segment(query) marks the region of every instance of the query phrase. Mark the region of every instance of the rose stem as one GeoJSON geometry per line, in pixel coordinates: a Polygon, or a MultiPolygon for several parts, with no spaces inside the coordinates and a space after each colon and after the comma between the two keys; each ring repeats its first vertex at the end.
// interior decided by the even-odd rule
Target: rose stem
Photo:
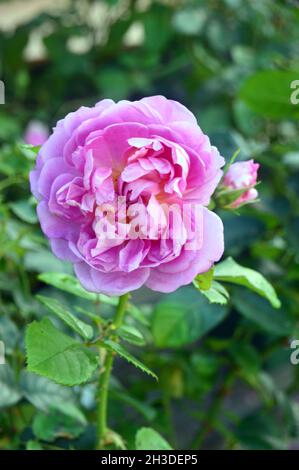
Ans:
{"type": "MultiPolygon", "coordinates": [[[[110,378],[113,364],[114,354],[112,351],[106,351],[106,355],[104,361],[103,367],[103,371],[100,375],[99,382],[98,407],[97,412],[98,419],[97,426],[97,449],[104,449],[105,445],[105,440],[107,433],[108,428],[107,425],[107,418],[108,396],[110,378]]],[[[119,328],[122,324],[130,293],[120,296],[118,305],[116,309],[115,316],[113,320],[113,330],[119,328]]]]}

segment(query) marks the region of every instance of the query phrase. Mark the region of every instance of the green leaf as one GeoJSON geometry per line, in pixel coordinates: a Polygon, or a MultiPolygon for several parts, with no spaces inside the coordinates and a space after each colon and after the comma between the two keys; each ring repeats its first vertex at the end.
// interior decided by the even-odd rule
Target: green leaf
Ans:
{"type": "Polygon", "coordinates": [[[252,345],[239,340],[235,340],[231,342],[228,352],[231,356],[238,366],[240,370],[240,372],[246,374],[247,377],[249,374],[256,375],[261,367],[261,360],[259,355],[256,349],[252,345]]]}
{"type": "Polygon", "coordinates": [[[153,429],[144,427],[139,429],[136,435],[136,450],[172,450],[172,448],[168,442],[157,432],[153,429]]]}
{"type": "Polygon", "coordinates": [[[149,326],[149,322],[144,313],[140,308],[135,305],[131,303],[128,303],[127,308],[127,312],[136,320],[140,323],[145,326],[149,326]]]}
{"type": "Polygon", "coordinates": [[[241,374],[246,382],[255,390],[257,391],[264,403],[268,406],[273,406],[276,400],[278,405],[286,404],[285,401],[286,396],[282,396],[285,394],[280,390],[278,389],[276,384],[271,376],[265,372],[261,371],[251,371],[246,369],[241,371],[241,374]]]}
{"type": "Polygon", "coordinates": [[[206,272],[202,274],[198,274],[195,278],[194,280],[196,287],[200,290],[209,290],[211,286],[213,278],[214,272],[214,265],[211,269],[206,272]]]}
{"type": "Polygon", "coordinates": [[[235,262],[230,256],[224,261],[216,265],[215,269],[214,278],[218,280],[232,283],[244,286],[264,297],[271,303],[274,308],[280,308],[281,304],[272,285],[259,273],[249,268],[244,267],[235,262]]]}
{"type": "Polygon", "coordinates": [[[129,325],[124,325],[119,328],[116,332],[120,338],[121,338],[129,343],[139,346],[141,346],[145,345],[145,340],[142,334],[136,327],[129,325]]]}
{"type": "Polygon", "coordinates": [[[242,446],[249,449],[257,450],[286,449],[286,442],[280,426],[275,418],[275,415],[268,412],[266,413],[259,410],[257,412],[247,415],[238,423],[236,430],[236,437],[241,442],[242,446]]]}
{"type": "Polygon", "coordinates": [[[121,401],[133,408],[137,411],[144,416],[147,421],[152,421],[156,417],[157,413],[156,409],[152,406],[149,405],[143,401],[137,399],[133,397],[130,393],[126,393],[125,391],[115,389],[111,389],[113,390],[110,390],[110,396],[111,396],[116,399],[121,401]]]}
{"type": "Polygon", "coordinates": [[[203,352],[194,352],[190,358],[191,360],[192,369],[200,379],[207,378],[215,378],[215,374],[217,374],[221,365],[221,359],[215,354],[203,352]]]}
{"type": "Polygon", "coordinates": [[[26,443],[26,450],[31,450],[35,451],[39,450],[43,450],[43,448],[39,442],[38,441],[30,440],[26,443]]]}
{"type": "Polygon", "coordinates": [[[30,144],[19,144],[18,146],[23,155],[30,160],[35,160],[41,147],[40,145],[34,146],[30,144]]]}
{"type": "Polygon", "coordinates": [[[228,304],[229,294],[228,292],[223,285],[216,281],[213,281],[211,286],[209,290],[202,290],[201,293],[203,295],[208,299],[210,303],[214,303],[222,305],[228,304]]]}
{"type": "Polygon", "coordinates": [[[34,417],[32,429],[36,437],[44,441],[52,442],[58,438],[73,439],[79,436],[84,430],[84,426],[72,418],[56,411],[49,414],[39,413],[34,417]]]}
{"type": "Polygon", "coordinates": [[[182,288],[171,294],[165,295],[155,308],[152,320],[152,332],[155,344],[159,347],[180,347],[184,345],[189,344],[199,339],[222,321],[225,317],[228,309],[223,306],[212,304],[203,296],[199,295],[197,291],[191,287],[186,288],[182,288]]]}
{"type": "Polygon", "coordinates": [[[249,291],[237,289],[234,289],[233,302],[240,314],[257,324],[261,328],[274,335],[281,336],[287,336],[293,333],[294,327],[294,321],[292,317],[288,316],[286,311],[278,310],[274,309],[266,300],[256,295],[249,291]]]}
{"type": "Polygon", "coordinates": [[[110,429],[108,429],[107,432],[106,436],[107,442],[111,443],[112,444],[117,448],[122,450],[126,450],[126,447],[125,442],[121,435],[110,429]]]}
{"type": "Polygon", "coordinates": [[[59,385],[52,382],[47,378],[22,370],[21,375],[20,384],[22,392],[26,399],[34,405],[37,409],[47,412],[58,403],[64,403],[72,399],[72,392],[70,388],[59,385]]]}
{"type": "Polygon", "coordinates": [[[14,322],[7,316],[1,316],[0,319],[0,340],[4,342],[5,344],[5,352],[6,354],[10,354],[13,352],[16,345],[19,339],[20,334],[14,322]]]}
{"type": "Polygon", "coordinates": [[[9,204],[9,206],[16,216],[18,217],[23,221],[28,223],[33,224],[37,223],[37,218],[36,211],[34,207],[30,202],[30,200],[18,200],[20,201],[13,202],[9,204]]]}
{"type": "Polygon", "coordinates": [[[84,424],[87,422],[83,414],[75,403],[75,396],[72,390],[68,387],[64,387],[55,383],[44,377],[21,370],[20,387],[23,396],[39,410],[46,412],[48,412],[54,409],[58,410],[84,424]]]}
{"type": "Polygon", "coordinates": [[[79,313],[89,318],[94,322],[97,324],[107,325],[107,321],[103,319],[100,315],[95,314],[86,309],[79,306],[75,306],[75,310],[79,313]]]}
{"type": "Polygon", "coordinates": [[[74,276],[68,274],[57,272],[46,272],[39,275],[38,278],[45,283],[53,286],[59,289],[82,298],[93,301],[98,301],[111,305],[117,305],[119,299],[100,294],[93,293],[85,290],[74,276]]]}
{"type": "Polygon", "coordinates": [[[136,367],[154,378],[158,381],[158,378],[154,372],[152,371],[124,348],[119,344],[111,340],[102,340],[104,341],[100,341],[96,344],[98,344],[105,348],[117,353],[117,354],[125,359],[136,367]]]}
{"type": "Polygon", "coordinates": [[[14,372],[8,364],[2,364],[0,367],[0,409],[4,407],[8,407],[13,405],[17,403],[20,399],[21,395],[18,384],[17,384],[14,372]]]}
{"type": "Polygon", "coordinates": [[[87,349],[79,342],[61,332],[53,326],[52,322],[49,319],[45,318],[39,322],[35,321],[28,326],[26,333],[26,346],[28,366],[28,370],[47,377],[57,383],[70,386],[80,384],[87,381],[92,375],[98,365],[98,361],[96,353],[87,349]]]}
{"type": "Polygon", "coordinates": [[[98,88],[103,94],[107,96],[111,96],[114,100],[118,101],[124,97],[128,96],[132,88],[132,76],[126,71],[118,67],[105,67],[96,77],[96,81],[98,88]]]}
{"type": "Polygon", "coordinates": [[[73,330],[85,339],[89,340],[93,337],[94,333],[93,328],[88,324],[82,321],[72,314],[65,306],[55,299],[54,299],[40,295],[37,295],[36,298],[52,312],[60,318],[64,322],[73,330]]]}
{"type": "Polygon", "coordinates": [[[41,248],[37,250],[29,250],[25,253],[24,260],[24,266],[27,271],[41,272],[45,270],[54,272],[58,270],[62,272],[69,271],[71,270],[71,265],[65,262],[60,260],[56,257],[49,250],[41,248]]]}
{"type": "Polygon", "coordinates": [[[233,104],[234,119],[238,128],[245,136],[254,137],[263,130],[263,126],[265,125],[264,120],[261,116],[256,113],[243,101],[237,99],[233,104]]]}
{"type": "Polygon", "coordinates": [[[171,37],[172,33],[172,29],[169,27],[171,19],[169,9],[162,5],[155,2],[152,6],[143,20],[145,35],[143,46],[146,53],[148,54],[147,50],[148,51],[161,51],[165,48],[171,37]]]}
{"type": "Polygon", "coordinates": [[[32,152],[36,155],[37,155],[41,147],[40,145],[36,145],[36,146],[29,144],[19,144],[19,148],[26,151],[28,150],[32,152]]]}
{"type": "Polygon", "coordinates": [[[298,72],[293,71],[271,70],[264,71],[260,71],[246,80],[241,87],[239,94],[239,97],[253,110],[257,113],[266,117],[276,119],[291,118],[295,119],[299,117],[299,108],[291,103],[291,94],[295,91],[291,88],[291,84],[294,80],[298,80],[298,72]]]}
{"type": "Polygon", "coordinates": [[[251,246],[265,234],[265,223],[255,217],[241,215],[237,217],[229,211],[222,211],[220,215],[224,225],[225,251],[232,255],[237,255],[245,249],[251,246]]]}
{"type": "Polygon", "coordinates": [[[86,299],[95,301],[97,299],[97,295],[94,293],[87,292],[80,284],[78,280],[73,276],[64,273],[54,272],[46,272],[39,275],[37,278],[45,283],[64,291],[80,297],[86,299]]]}

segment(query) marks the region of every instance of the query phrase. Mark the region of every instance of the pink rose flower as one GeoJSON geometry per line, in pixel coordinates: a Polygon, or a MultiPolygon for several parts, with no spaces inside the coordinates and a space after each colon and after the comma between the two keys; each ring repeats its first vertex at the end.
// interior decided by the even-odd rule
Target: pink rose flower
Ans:
{"type": "Polygon", "coordinates": [[[30,145],[37,146],[41,145],[47,140],[49,136],[49,132],[48,129],[42,122],[38,121],[31,121],[28,125],[25,132],[24,139],[25,143],[30,145]]]}
{"type": "Polygon", "coordinates": [[[244,192],[234,201],[230,205],[231,208],[237,208],[241,205],[253,201],[257,198],[258,194],[257,190],[253,187],[257,184],[257,178],[258,170],[260,165],[257,162],[256,164],[252,158],[251,160],[233,163],[225,175],[222,183],[224,187],[233,190],[240,190],[244,189],[244,192]]]}
{"type": "Polygon", "coordinates": [[[94,108],[82,107],[59,121],[53,133],[39,151],[36,166],[30,176],[32,192],[39,201],[37,210],[42,229],[50,241],[53,252],[60,258],[72,262],[78,279],[87,290],[112,295],[121,295],[145,285],[155,291],[170,292],[191,282],[197,274],[207,271],[223,254],[223,227],[220,218],[206,208],[215,189],[222,176],[223,158],[198,126],[194,115],[179,103],[160,96],[153,96],[135,102],[102,100],[94,108]],[[181,210],[191,206],[188,220],[183,218],[181,210]],[[173,217],[166,217],[167,207],[176,209],[173,217]],[[189,242],[196,239],[198,231],[200,242],[190,249],[189,242]]]}

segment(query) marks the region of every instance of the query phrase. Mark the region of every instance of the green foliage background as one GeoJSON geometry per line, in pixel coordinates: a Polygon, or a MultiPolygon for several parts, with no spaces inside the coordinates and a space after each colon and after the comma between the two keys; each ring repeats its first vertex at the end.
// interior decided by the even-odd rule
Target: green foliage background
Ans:
{"type": "MultiPolygon", "coordinates": [[[[261,165],[260,203],[242,208],[239,215],[221,211],[225,226],[226,256],[231,255],[241,264],[261,272],[273,283],[283,305],[277,311],[263,298],[241,287],[228,287],[231,297],[228,306],[210,304],[192,285],[166,297],[143,289],[133,295],[136,308],[131,307],[122,337],[130,342],[129,350],[160,377],[158,382],[121,359],[117,359],[110,391],[109,420],[112,429],[122,436],[128,448],[168,447],[168,443],[147,428],[154,428],[175,448],[274,449],[299,448],[299,367],[290,363],[290,341],[299,337],[299,257],[299,154],[298,125],[299,107],[290,103],[290,83],[299,77],[299,9],[296,1],[247,0],[141,1],[70,1],[58,14],[45,12],[18,26],[13,32],[1,31],[0,39],[2,53],[1,77],[6,87],[6,104],[0,107],[0,340],[5,341],[7,364],[0,367],[0,449],[94,448],[95,381],[71,388],[60,386],[26,370],[24,346],[25,325],[50,313],[36,298],[36,293],[56,298],[81,320],[84,310],[110,318],[112,306],[93,297],[74,297],[47,284],[38,274],[46,272],[72,273],[71,267],[54,258],[37,222],[34,201],[29,192],[28,173],[34,162],[34,152],[18,146],[29,119],[40,119],[51,127],[68,112],[83,104],[91,105],[103,98],[137,99],[145,95],[160,94],[181,101],[195,113],[201,126],[228,161],[237,148],[241,149],[238,159],[255,158],[261,165]],[[31,60],[24,52],[37,33],[41,31],[44,57],[31,60]],[[85,47],[84,52],[73,51],[74,38],[85,47]]],[[[57,327],[70,334],[68,327],[57,318],[51,318],[57,327]]],[[[118,435],[113,435],[111,447],[124,445],[118,435]]]]}

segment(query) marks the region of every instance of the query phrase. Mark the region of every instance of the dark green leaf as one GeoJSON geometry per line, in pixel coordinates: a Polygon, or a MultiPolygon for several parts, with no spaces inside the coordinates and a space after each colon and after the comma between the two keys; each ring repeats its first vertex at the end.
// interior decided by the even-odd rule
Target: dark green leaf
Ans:
{"type": "Polygon", "coordinates": [[[47,412],[56,409],[84,424],[86,421],[84,416],[75,403],[75,397],[73,391],[69,388],[56,384],[45,377],[39,376],[23,370],[21,373],[20,388],[24,397],[38,409],[42,411],[47,412]]]}
{"type": "Polygon", "coordinates": [[[118,302],[118,298],[109,297],[102,294],[98,294],[86,291],[81,285],[77,279],[73,276],[68,274],[57,272],[50,272],[46,273],[43,273],[38,276],[38,278],[47,284],[51,285],[59,289],[82,298],[89,300],[95,301],[99,300],[101,302],[106,303],[110,305],[117,305],[118,302]]]}
{"type": "Polygon", "coordinates": [[[43,450],[43,448],[41,444],[37,441],[31,440],[26,443],[26,450],[31,450],[35,451],[39,450],[43,450]]]}
{"type": "Polygon", "coordinates": [[[229,298],[229,294],[228,292],[223,285],[216,281],[213,281],[209,290],[205,290],[201,291],[201,294],[205,296],[209,301],[210,303],[214,303],[222,305],[226,305],[228,302],[229,298]]]}
{"type": "Polygon", "coordinates": [[[135,327],[131,325],[122,325],[116,332],[122,339],[132,344],[139,346],[141,346],[145,345],[145,341],[143,336],[141,332],[135,327]]]}
{"type": "Polygon", "coordinates": [[[293,71],[273,70],[266,70],[264,71],[260,71],[246,80],[241,87],[239,94],[240,98],[245,101],[245,103],[257,113],[270,118],[276,119],[293,118],[295,119],[299,117],[299,108],[291,102],[291,95],[294,91],[291,87],[291,83],[296,80],[298,80],[298,72],[293,71]]]}
{"type": "Polygon", "coordinates": [[[198,274],[194,280],[194,282],[196,286],[199,290],[209,290],[212,284],[214,272],[214,265],[211,269],[206,272],[202,274],[198,274]]]}
{"type": "Polygon", "coordinates": [[[154,372],[152,371],[140,361],[136,358],[123,347],[119,344],[111,340],[104,340],[99,342],[97,342],[101,345],[107,349],[108,349],[116,353],[141,370],[149,375],[150,375],[157,380],[158,380],[158,378],[154,372]]]}
{"type": "Polygon", "coordinates": [[[90,378],[98,365],[98,359],[96,354],[92,351],[87,349],[77,341],[61,332],[55,328],[49,319],[45,318],[41,321],[32,323],[28,326],[26,334],[26,346],[28,366],[28,370],[47,377],[52,380],[63,385],[71,386],[85,382],[90,378]]]}
{"type": "Polygon", "coordinates": [[[237,290],[233,297],[233,302],[240,314],[241,314],[258,325],[263,329],[274,335],[281,336],[286,336],[291,334],[294,328],[294,321],[283,309],[279,310],[274,309],[266,300],[247,290],[237,290]]]}
{"type": "Polygon", "coordinates": [[[5,353],[10,355],[13,351],[19,339],[20,335],[20,334],[17,327],[13,321],[7,316],[1,316],[0,319],[0,341],[3,341],[5,344],[5,353]]]}
{"type": "Polygon", "coordinates": [[[168,442],[158,433],[154,429],[150,428],[146,428],[144,427],[139,430],[136,435],[136,449],[139,450],[172,450],[172,449],[168,442]]]}
{"type": "Polygon", "coordinates": [[[56,411],[49,414],[39,413],[35,416],[33,423],[33,431],[36,437],[44,441],[52,442],[58,438],[73,439],[79,436],[83,432],[84,428],[82,425],[72,418],[56,411]]]}
{"type": "Polygon", "coordinates": [[[36,211],[32,204],[27,200],[21,200],[16,202],[10,203],[10,207],[16,216],[18,217],[25,222],[32,224],[36,223],[38,219],[37,218],[36,211]]]}
{"type": "Polygon", "coordinates": [[[155,343],[159,347],[179,347],[193,342],[203,336],[221,322],[225,317],[227,313],[227,309],[222,306],[214,304],[210,304],[208,300],[197,292],[194,288],[190,287],[180,289],[173,294],[165,295],[155,308],[153,316],[152,327],[152,331],[155,343]]]}
{"type": "Polygon", "coordinates": [[[274,308],[279,308],[281,304],[273,287],[260,273],[249,268],[244,267],[235,262],[231,257],[230,257],[215,266],[214,278],[217,280],[228,282],[244,286],[264,297],[271,303],[274,308]]]}
{"type": "Polygon", "coordinates": [[[54,299],[40,295],[36,295],[37,299],[64,322],[74,331],[85,339],[89,340],[94,336],[93,328],[88,324],[84,322],[79,319],[68,310],[65,306],[55,299],[54,299]]]}
{"type": "Polygon", "coordinates": [[[18,384],[17,384],[15,375],[13,371],[10,366],[6,364],[2,364],[0,367],[0,408],[8,407],[13,405],[17,403],[20,399],[21,395],[18,384]]]}

